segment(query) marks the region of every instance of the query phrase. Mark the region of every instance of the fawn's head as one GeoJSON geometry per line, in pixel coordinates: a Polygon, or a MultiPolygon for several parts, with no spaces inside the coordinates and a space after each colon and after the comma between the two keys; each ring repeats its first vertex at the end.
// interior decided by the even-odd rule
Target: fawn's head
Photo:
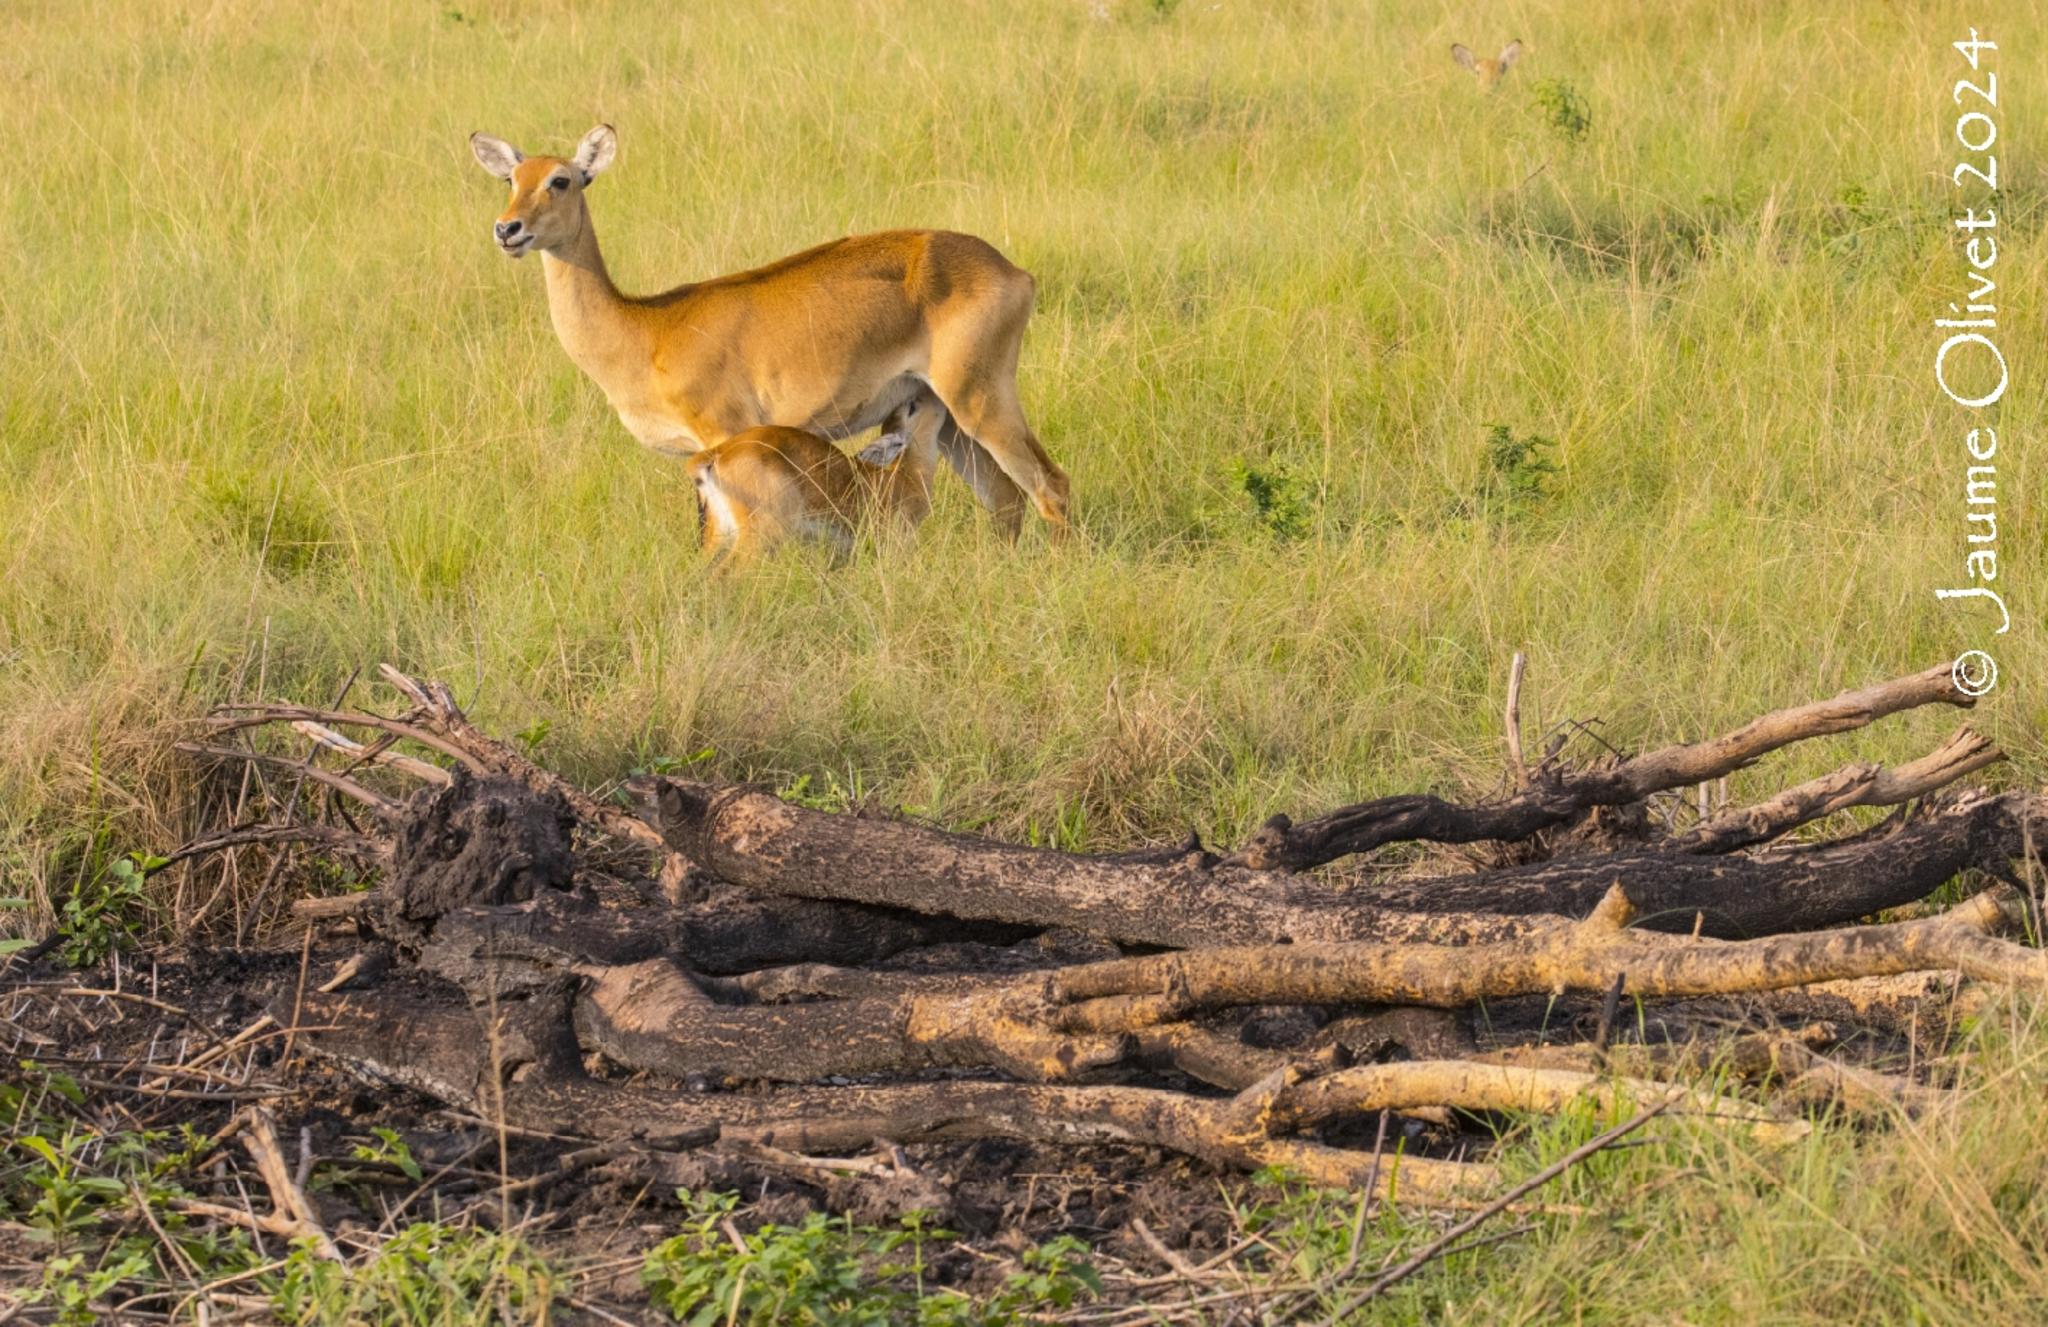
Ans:
{"type": "Polygon", "coordinates": [[[506,141],[481,133],[471,135],[471,150],[484,170],[511,185],[511,196],[506,207],[493,224],[493,237],[503,253],[517,259],[532,249],[551,250],[576,238],[585,220],[583,192],[594,177],[611,163],[617,150],[616,134],[609,125],[599,125],[583,137],[571,157],[526,156],[506,141]]]}
{"type": "Polygon", "coordinates": [[[1491,90],[1498,85],[1523,52],[1521,40],[1512,40],[1504,46],[1497,57],[1489,58],[1476,57],[1471,50],[1461,43],[1453,44],[1450,54],[1455,63],[1475,76],[1482,90],[1491,90]]]}

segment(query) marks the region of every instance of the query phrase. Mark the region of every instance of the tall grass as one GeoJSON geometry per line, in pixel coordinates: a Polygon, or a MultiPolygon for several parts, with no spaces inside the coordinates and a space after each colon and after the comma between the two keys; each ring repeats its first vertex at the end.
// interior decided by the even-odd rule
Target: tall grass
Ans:
{"type": "MultiPolygon", "coordinates": [[[[1602,1155],[1546,1192],[1549,1201],[1590,1207],[1590,1218],[1542,1220],[1522,1241],[1470,1256],[1464,1267],[1416,1285],[1373,1317],[1388,1322],[1785,1324],[1896,1323],[1957,1325],[2035,1323],[2048,1296],[2048,1113],[2039,1108],[2048,1044],[2038,1008],[2000,1008],[1966,1039],[1952,1064],[1975,1088],[1919,1120],[1896,1119],[1867,1134],[1837,1120],[1794,1147],[1761,1151],[1738,1131],[1710,1122],[1658,1121],[1644,1146],[1602,1155]]],[[[1532,1170],[1596,1132],[1604,1122],[1589,1118],[1555,1123],[1511,1154],[1532,1170]]]]}
{"type": "MultiPolygon", "coordinates": [[[[718,775],[833,777],[956,822],[1107,846],[1196,827],[1226,841],[1265,815],[1393,789],[1490,781],[1499,756],[1495,695],[1512,650],[1531,650],[1534,722],[1595,716],[1621,745],[1694,736],[1763,708],[1925,665],[1966,644],[1965,613],[1932,597],[1961,574],[1960,430],[1929,381],[1931,311],[1954,295],[1958,263],[1945,230],[1950,20],[1942,7],[1524,3],[1483,19],[1452,5],[1109,3],[572,6],[531,0],[182,0],[106,7],[24,0],[5,9],[14,153],[0,189],[0,843],[39,893],[61,872],[64,837],[116,824],[118,846],[161,848],[183,830],[162,726],[231,693],[320,698],[378,659],[453,680],[484,723],[509,732],[548,720],[545,760],[590,780],[710,745],[718,775]],[[635,290],[754,264],[839,233],[914,223],[982,233],[1041,280],[1021,381],[1033,422],[1074,479],[1081,543],[1002,545],[953,481],[919,540],[835,572],[798,551],[723,583],[704,579],[679,469],[636,447],[552,340],[536,267],[499,259],[486,238],[501,192],[466,156],[471,129],[559,148],[601,118],[620,127],[623,156],[591,198],[616,276],[635,290]],[[1476,508],[1492,424],[1557,440],[1547,497],[1505,513],[1476,508]],[[1445,51],[1517,34],[1532,52],[1495,96],[1479,96],[1445,51]],[[1564,80],[1592,116],[1582,143],[1554,132],[1534,79],[1564,80]],[[1284,522],[1248,489],[1284,488],[1284,522]]],[[[2038,448],[2043,378],[2024,372],[2005,409],[2003,582],[2028,623],[2003,649],[2006,683],[1979,717],[2035,780],[2044,772],[2038,448]]],[[[2042,285],[2042,170],[2020,149],[2006,159],[2004,289],[2042,285]]],[[[1927,749],[1954,717],[1929,713],[1787,759],[1762,779],[1927,749]]],[[[2048,143],[2038,97],[2009,96],[2005,141],[2048,143]]],[[[2039,311],[2014,303],[2008,344],[2040,341],[2039,311]]],[[[1999,35],[2022,53],[2042,24],[2015,10],[1999,35]]]]}
{"type": "MultiPolygon", "coordinates": [[[[1960,421],[1931,386],[1929,321],[1955,294],[1958,265],[1946,227],[1954,19],[1947,6],[1525,1],[1483,15],[1468,5],[1047,0],[574,6],[549,0],[180,0],[110,5],[18,0],[1,8],[9,150],[0,193],[0,892],[45,903],[115,853],[176,842],[191,774],[164,752],[168,729],[229,694],[321,698],[379,659],[453,681],[484,724],[509,733],[546,721],[543,759],[591,781],[710,745],[717,775],[825,779],[997,832],[1108,847],[1195,827],[1227,841],[1270,812],[1426,785],[1487,784],[1498,764],[1495,693],[1512,650],[1531,650],[1534,724],[1596,716],[1619,745],[1695,736],[1768,707],[1929,664],[1980,638],[1931,594],[1963,571],[1960,421]],[[875,550],[839,572],[798,551],[720,583],[703,578],[678,468],[638,450],[553,343],[535,268],[498,259],[484,229],[502,201],[463,145],[481,127],[535,149],[565,145],[600,118],[620,127],[623,156],[592,197],[615,274],[635,290],[755,264],[846,231],[925,224],[981,233],[1040,277],[1021,385],[1038,430],[1073,475],[1082,542],[1000,544],[955,483],[913,547],[875,550]],[[1492,425],[1556,440],[1544,496],[1501,509],[1481,502],[1492,425]],[[1517,35],[1532,51],[1496,95],[1479,97],[1445,51],[1517,35]],[[1591,118],[1574,142],[1532,94],[1559,79],[1591,118]]],[[[1794,1152],[1758,1158],[1708,1133],[1610,1159],[1567,1199],[1612,1205],[1613,1218],[1560,1225],[1462,1278],[1418,1278],[1388,1312],[1448,1321],[1997,1321],[2043,1300],[2038,1035],[1981,1052],[1984,1087],[1965,1111],[1870,1142],[1832,1128],[1794,1152]]],[[[2021,622],[2001,646],[2006,682],[1975,719],[2016,757],[2005,778],[2047,774],[2040,365],[2018,351],[2001,458],[2002,579],[2021,622]]],[[[2044,288],[2042,15],[2005,5],[2001,289],[2044,288]]],[[[1750,789],[1849,759],[1918,755],[1955,719],[1928,712],[1780,759],[1750,789]]],[[[2006,305],[2008,347],[2043,344],[2039,300],[2006,305]]]]}

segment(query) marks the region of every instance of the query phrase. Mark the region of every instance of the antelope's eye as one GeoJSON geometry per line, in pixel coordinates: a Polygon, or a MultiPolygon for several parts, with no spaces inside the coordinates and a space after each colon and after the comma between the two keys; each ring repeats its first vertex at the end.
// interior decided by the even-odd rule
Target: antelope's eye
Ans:
{"type": "Polygon", "coordinates": [[[550,179],[548,187],[552,190],[558,192],[565,191],[569,186],[570,180],[562,175],[550,179]]]}

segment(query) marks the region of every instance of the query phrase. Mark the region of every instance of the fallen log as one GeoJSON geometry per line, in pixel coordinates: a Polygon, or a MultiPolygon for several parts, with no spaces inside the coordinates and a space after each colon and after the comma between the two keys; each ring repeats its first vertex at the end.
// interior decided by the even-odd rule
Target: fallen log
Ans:
{"type": "Polygon", "coordinates": [[[1121,943],[1188,947],[1262,940],[1278,943],[1359,938],[1467,943],[1521,934],[1528,926],[1512,918],[1389,909],[1287,874],[1221,866],[1197,849],[1172,862],[1086,855],[1020,846],[896,821],[832,814],[790,804],[759,790],[662,779],[656,791],[662,834],[675,849],[717,877],[759,892],[944,913],[959,918],[1079,930],[1121,943]]]}
{"type": "Polygon", "coordinates": [[[2048,952],[1997,938],[1993,933],[2025,910],[2017,892],[2003,886],[1973,897],[1950,912],[1922,920],[1745,941],[1696,940],[1629,929],[1636,912],[1626,888],[1616,884],[1586,920],[1536,936],[1482,946],[1352,945],[1217,948],[1063,969],[1044,978],[1049,1001],[1068,1006],[1059,1022],[1070,1031],[1109,1032],[1180,1020],[1200,1010],[1248,1004],[1384,1003],[1452,1007],[1509,996],[1569,991],[1600,992],[1625,973],[1627,992],[1641,997],[1684,997],[1777,990],[1830,981],[1917,972],[1957,972],[1976,980],[2048,992],[2048,952]]]}
{"type": "Polygon", "coordinates": [[[1816,846],[1756,856],[1707,855],[1648,847],[1466,874],[1395,881],[1341,894],[1296,875],[1234,866],[1197,851],[1171,862],[1141,862],[1023,847],[894,821],[835,815],[792,805],[763,792],[667,780],[656,791],[663,834],[677,849],[722,879],[765,893],[944,911],[955,917],[1081,929],[1124,943],[1190,948],[1251,942],[1491,943],[1529,932],[1514,919],[1538,915],[1584,917],[1616,880],[1626,884],[1646,926],[1729,938],[1836,926],[1923,897],[1968,868],[2006,874],[2025,850],[2028,822],[2042,819],[2045,800],[2028,793],[1960,797],[1886,829],[1816,846]]]}
{"type": "Polygon", "coordinates": [[[1377,905],[1399,912],[1442,910],[1460,917],[1472,913],[1585,917],[1614,883],[1624,884],[1638,909],[1638,924],[1656,930],[1692,932],[1719,938],[1743,938],[1839,926],[1924,897],[1971,869],[2009,879],[2029,849],[2030,827],[2048,814],[2048,799],[2024,791],[1993,796],[1969,792],[1921,805],[1916,814],[1838,841],[1792,847],[1756,855],[1707,855],[1649,847],[1454,876],[1388,882],[1371,891],[1377,905]]]}

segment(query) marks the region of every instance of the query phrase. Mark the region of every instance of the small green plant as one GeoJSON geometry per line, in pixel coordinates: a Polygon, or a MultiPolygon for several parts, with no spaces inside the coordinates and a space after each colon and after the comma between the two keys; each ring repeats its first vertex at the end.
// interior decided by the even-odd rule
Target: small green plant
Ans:
{"type": "Polygon", "coordinates": [[[1882,211],[1872,205],[1867,190],[1853,182],[1838,192],[1834,205],[1820,210],[1819,232],[1825,251],[1836,256],[1850,255],[1864,248],[1872,235],[1880,230],[1884,218],[1882,211]]]}
{"type": "Polygon", "coordinates": [[[1022,1270],[1009,1276],[1002,1288],[981,1309],[982,1317],[962,1321],[1002,1322],[1047,1308],[1066,1310],[1084,1298],[1101,1294],[1102,1282],[1088,1258],[1089,1247],[1075,1236],[1061,1235],[1024,1252],[1020,1259],[1022,1270]]]}
{"type": "Polygon", "coordinates": [[[1050,847],[1061,851],[1076,852],[1084,850],[1090,839],[1088,806],[1079,799],[1061,799],[1050,824],[1043,824],[1034,817],[1026,826],[1025,841],[1035,847],[1050,847]]]}
{"type": "Polygon", "coordinates": [[[737,1195],[678,1191],[687,1211],[683,1232],[650,1250],[642,1266],[642,1283],[656,1306],[694,1327],[723,1322],[758,1327],[882,1327],[905,1322],[927,1327],[994,1327],[1042,1307],[1067,1308],[1101,1288],[1081,1242],[1065,1236],[1024,1253],[1020,1270],[984,1302],[927,1286],[925,1276],[928,1246],[954,1238],[953,1232],[929,1226],[924,1213],[906,1215],[895,1229],[881,1230],[814,1212],[798,1226],[768,1224],[747,1235],[733,1224],[737,1195]]]}
{"type": "Polygon", "coordinates": [[[420,1182],[424,1176],[423,1170],[409,1147],[395,1130],[379,1126],[371,1129],[375,1142],[353,1145],[350,1155],[357,1160],[394,1166],[414,1182],[420,1182]]]}
{"type": "Polygon", "coordinates": [[[1532,512],[1549,497],[1548,478],[1561,472],[1558,466],[1544,455],[1557,445],[1551,438],[1534,434],[1518,438],[1508,424],[1489,424],[1484,468],[1475,490],[1452,504],[1452,515],[1461,518],[1494,517],[1514,518],[1532,512]]]}
{"type": "Polygon", "coordinates": [[[545,1323],[562,1290],[553,1268],[518,1237],[507,1233],[454,1227],[438,1222],[420,1222],[402,1229],[368,1260],[346,1266],[320,1257],[308,1240],[295,1243],[276,1282],[273,1305],[278,1318],[287,1323],[347,1323],[397,1327],[417,1323],[494,1327],[507,1322],[545,1323]]]}
{"type": "Polygon", "coordinates": [[[692,754],[680,757],[665,755],[651,755],[630,769],[628,774],[633,777],[652,776],[669,776],[714,758],[716,751],[714,747],[707,746],[692,754]]]}
{"type": "Polygon", "coordinates": [[[103,1208],[109,1200],[125,1199],[128,1189],[118,1178],[92,1173],[86,1162],[86,1152],[98,1139],[67,1128],[60,1136],[32,1133],[15,1140],[16,1146],[40,1159],[43,1165],[28,1172],[25,1182],[40,1195],[26,1213],[25,1224],[60,1248],[99,1224],[103,1208]]]}
{"type": "Polygon", "coordinates": [[[81,1325],[102,1320],[116,1287],[167,1284],[196,1270],[208,1277],[238,1274],[256,1265],[251,1245],[243,1232],[194,1234],[171,1200],[188,1196],[176,1179],[212,1150],[211,1139],[188,1124],[179,1131],[101,1132],[79,1118],[89,1102],[78,1081],[31,1061],[21,1061],[18,1073],[0,1083],[0,1219],[15,1224],[25,1240],[48,1246],[40,1283],[26,1290],[24,1302],[45,1307],[56,1323],[81,1325]],[[138,1208],[148,1211],[154,1231],[138,1227],[138,1208]]]}
{"type": "Polygon", "coordinates": [[[1153,18],[1162,21],[1170,19],[1181,3],[1181,0],[1146,0],[1148,8],[1153,18]]]}
{"type": "Polygon", "coordinates": [[[105,870],[79,879],[59,909],[58,923],[66,961],[75,967],[90,967],[104,960],[109,954],[133,940],[149,910],[144,884],[150,874],[168,864],[167,859],[133,851],[109,864],[105,870]]]}
{"type": "Polygon", "coordinates": [[[1312,501],[1302,482],[1283,465],[1263,467],[1240,461],[1234,468],[1235,479],[1252,504],[1253,519],[1272,537],[1283,542],[1298,540],[1310,532],[1312,517],[1312,501]]]}
{"type": "Polygon", "coordinates": [[[1578,144],[1586,138],[1592,123],[1591,112],[1585,100],[1572,84],[1560,78],[1546,78],[1532,84],[1532,94],[1551,131],[1567,143],[1578,144]]]}
{"type": "Polygon", "coordinates": [[[552,729],[552,721],[545,718],[534,721],[516,733],[515,738],[529,755],[535,752],[546,740],[552,729]]]}
{"type": "Polygon", "coordinates": [[[151,1269],[149,1261],[140,1251],[129,1250],[119,1257],[95,1264],[83,1254],[66,1254],[52,1257],[44,1263],[41,1284],[23,1296],[26,1304],[46,1306],[55,1311],[53,1321],[61,1327],[90,1327],[104,1319],[103,1302],[115,1286],[143,1278],[151,1269]]]}
{"type": "Polygon", "coordinates": [[[836,773],[828,771],[823,774],[822,787],[814,785],[813,777],[808,773],[800,774],[778,787],[775,795],[783,800],[809,809],[833,812],[844,812],[862,800],[863,790],[857,779],[851,786],[842,781],[836,773]]]}

